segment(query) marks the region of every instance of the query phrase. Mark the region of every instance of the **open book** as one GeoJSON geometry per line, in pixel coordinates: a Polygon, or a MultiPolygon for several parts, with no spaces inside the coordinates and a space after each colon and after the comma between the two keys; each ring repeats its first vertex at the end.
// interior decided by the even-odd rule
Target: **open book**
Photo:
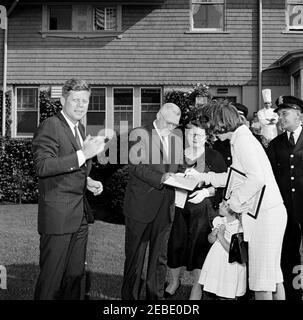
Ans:
{"type": "Polygon", "coordinates": [[[196,176],[192,175],[187,175],[183,173],[177,173],[173,176],[170,176],[166,181],[165,179],[164,184],[172,186],[176,188],[183,189],[190,191],[192,191],[195,189],[199,182],[199,180],[196,176]]]}
{"type": "MultiPolygon", "coordinates": [[[[236,189],[240,187],[243,182],[247,178],[245,174],[237,170],[230,166],[229,170],[226,187],[225,191],[224,200],[228,200],[230,197],[232,192],[236,189]]],[[[265,184],[248,202],[243,205],[243,212],[245,212],[252,217],[256,219],[260,208],[265,188],[265,184]]]]}

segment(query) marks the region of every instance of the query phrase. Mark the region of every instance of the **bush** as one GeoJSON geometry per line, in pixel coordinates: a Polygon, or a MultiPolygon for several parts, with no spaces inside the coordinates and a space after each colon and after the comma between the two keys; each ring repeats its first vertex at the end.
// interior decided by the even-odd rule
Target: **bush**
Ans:
{"type": "MultiPolygon", "coordinates": [[[[7,91],[5,95],[6,102],[5,100],[6,106],[6,116],[5,127],[6,132],[5,136],[10,138],[11,134],[11,121],[12,123],[11,116],[11,104],[12,106],[11,95],[12,95],[11,91],[7,91]]],[[[0,91],[0,131],[2,135],[2,105],[3,95],[3,91],[0,91]]]]}
{"type": "Polygon", "coordinates": [[[36,203],[38,198],[37,179],[34,172],[33,163],[32,146],[31,139],[6,139],[0,138],[1,144],[0,161],[1,165],[0,170],[0,202],[27,203],[36,203]]]}

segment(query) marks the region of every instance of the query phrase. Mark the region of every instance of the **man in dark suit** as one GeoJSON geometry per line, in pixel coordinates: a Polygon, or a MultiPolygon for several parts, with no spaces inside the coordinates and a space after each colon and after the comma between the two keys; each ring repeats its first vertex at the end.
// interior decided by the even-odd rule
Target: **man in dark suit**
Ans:
{"type": "Polygon", "coordinates": [[[169,139],[173,130],[178,126],[181,112],[178,106],[172,103],[166,103],[160,109],[155,120],[151,126],[144,128],[136,128],[130,134],[130,140],[136,140],[138,136],[140,141],[130,148],[130,176],[124,200],[125,229],[125,260],[122,290],[122,299],[129,300],[136,300],[140,299],[141,279],[147,245],[149,244],[149,256],[147,265],[146,284],[146,299],[151,300],[163,299],[164,287],[166,275],[167,243],[174,212],[174,188],[167,187],[163,183],[173,172],[177,172],[178,166],[177,161],[171,161],[169,155],[173,154],[175,159],[180,159],[183,149],[182,138],[179,147],[179,157],[173,149],[169,139]]]}
{"type": "Polygon", "coordinates": [[[302,237],[303,217],[303,163],[302,159],[303,147],[303,137],[301,121],[301,113],[303,109],[303,101],[293,96],[280,96],[276,102],[277,107],[274,111],[278,113],[281,126],[286,131],[279,135],[270,142],[268,149],[268,156],[272,166],[288,215],[288,220],[283,241],[281,261],[281,267],[284,278],[284,284],[287,300],[298,300],[302,299],[302,295],[301,284],[295,279],[301,269],[297,269],[301,264],[300,253],[299,251],[302,237]]]}
{"type": "Polygon", "coordinates": [[[89,209],[85,196],[86,188],[96,195],[101,193],[103,188],[101,183],[88,177],[91,165],[89,159],[101,152],[104,147],[104,137],[85,138],[84,128],[80,121],[87,112],[90,94],[90,87],[84,80],[70,79],[63,86],[61,101],[63,107],[60,113],[43,121],[38,128],[33,140],[34,166],[39,179],[38,231],[40,235],[40,272],[35,291],[35,299],[41,300],[64,299],[83,299],[84,295],[83,285],[88,228],[89,209]]]}

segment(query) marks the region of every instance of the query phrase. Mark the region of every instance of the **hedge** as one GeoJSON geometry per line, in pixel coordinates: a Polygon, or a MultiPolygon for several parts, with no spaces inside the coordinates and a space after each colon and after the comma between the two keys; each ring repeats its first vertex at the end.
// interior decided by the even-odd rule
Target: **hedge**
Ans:
{"type": "Polygon", "coordinates": [[[2,202],[25,203],[36,203],[38,198],[37,179],[34,172],[33,165],[32,144],[31,139],[22,139],[0,138],[1,145],[0,162],[1,163],[0,170],[0,198],[2,202]]]}

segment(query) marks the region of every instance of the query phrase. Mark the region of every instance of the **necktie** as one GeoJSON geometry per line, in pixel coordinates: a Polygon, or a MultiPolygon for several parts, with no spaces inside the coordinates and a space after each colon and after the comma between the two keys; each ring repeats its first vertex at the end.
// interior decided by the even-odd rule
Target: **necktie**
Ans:
{"type": "Polygon", "coordinates": [[[80,150],[82,148],[81,145],[80,137],[79,136],[77,126],[76,124],[74,127],[75,135],[75,137],[77,144],[80,150]]]}
{"type": "Polygon", "coordinates": [[[292,147],[296,146],[295,145],[294,136],[294,132],[292,132],[290,133],[289,142],[292,147]]]}

